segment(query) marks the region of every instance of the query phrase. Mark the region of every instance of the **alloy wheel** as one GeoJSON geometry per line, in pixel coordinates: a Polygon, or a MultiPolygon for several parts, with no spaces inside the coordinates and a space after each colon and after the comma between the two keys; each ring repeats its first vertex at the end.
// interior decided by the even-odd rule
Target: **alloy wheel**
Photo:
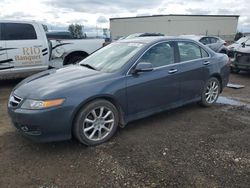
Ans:
{"type": "Polygon", "coordinates": [[[206,89],[205,98],[206,98],[206,102],[210,104],[214,103],[217,99],[219,94],[219,86],[217,82],[213,80],[208,84],[208,85],[206,89]]]}
{"type": "Polygon", "coordinates": [[[102,140],[109,135],[113,128],[115,120],[114,114],[109,108],[102,106],[101,106],[90,111],[85,118],[83,124],[83,132],[84,134],[89,140],[94,141],[98,141],[102,140]]]}

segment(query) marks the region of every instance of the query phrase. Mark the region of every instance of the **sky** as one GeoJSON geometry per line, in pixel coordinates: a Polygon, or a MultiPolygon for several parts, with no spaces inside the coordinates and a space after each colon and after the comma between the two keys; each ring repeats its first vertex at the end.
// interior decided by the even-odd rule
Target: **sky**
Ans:
{"type": "Polygon", "coordinates": [[[109,28],[109,18],[118,17],[122,17],[167,14],[197,14],[208,15],[214,14],[227,15],[240,15],[238,26],[238,31],[245,32],[250,32],[250,0],[190,0],[188,1],[180,0],[107,0],[0,0],[0,19],[23,20],[35,20],[47,24],[50,30],[58,30],[67,28],[68,25],[72,23],[77,23],[83,25],[86,31],[95,28],[109,28]]]}

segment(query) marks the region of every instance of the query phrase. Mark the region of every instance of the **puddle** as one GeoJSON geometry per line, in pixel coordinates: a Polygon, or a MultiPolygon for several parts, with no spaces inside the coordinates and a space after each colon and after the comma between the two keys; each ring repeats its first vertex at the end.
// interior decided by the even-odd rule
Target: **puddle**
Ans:
{"type": "Polygon", "coordinates": [[[219,97],[216,102],[218,104],[222,104],[236,106],[243,106],[250,109],[250,104],[246,103],[233,99],[227,98],[229,97],[220,96],[219,97]]]}

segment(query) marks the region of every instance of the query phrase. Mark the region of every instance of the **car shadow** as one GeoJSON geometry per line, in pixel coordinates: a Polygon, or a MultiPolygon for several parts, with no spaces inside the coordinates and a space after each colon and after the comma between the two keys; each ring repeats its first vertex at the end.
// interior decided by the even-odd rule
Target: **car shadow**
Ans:
{"type": "Polygon", "coordinates": [[[24,79],[19,78],[17,79],[12,79],[4,80],[0,80],[0,86],[9,87],[13,87],[22,81],[24,79]]]}

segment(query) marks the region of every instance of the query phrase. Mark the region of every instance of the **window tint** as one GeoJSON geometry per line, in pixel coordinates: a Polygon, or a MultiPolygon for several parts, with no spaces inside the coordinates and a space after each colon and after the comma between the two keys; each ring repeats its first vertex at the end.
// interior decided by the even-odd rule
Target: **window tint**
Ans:
{"type": "Polygon", "coordinates": [[[213,37],[210,38],[211,43],[217,43],[218,41],[218,39],[213,37]]]}
{"type": "Polygon", "coordinates": [[[203,37],[205,38],[200,39],[200,42],[205,45],[210,44],[210,41],[208,37],[203,37]]]}
{"type": "Polygon", "coordinates": [[[4,27],[4,39],[7,40],[28,40],[37,39],[36,33],[34,28],[33,26],[29,24],[11,23],[5,23],[1,26],[4,27]]]}
{"type": "Polygon", "coordinates": [[[186,61],[197,59],[201,58],[202,57],[200,47],[197,45],[191,42],[178,42],[178,46],[180,55],[180,60],[181,62],[186,61]]]}
{"type": "Polygon", "coordinates": [[[158,67],[168,65],[172,63],[174,63],[174,47],[173,43],[169,43],[165,42],[167,43],[161,43],[154,46],[147,51],[142,57],[139,61],[140,62],[148,62],[152,63],[153,67],[158,67]]]}

